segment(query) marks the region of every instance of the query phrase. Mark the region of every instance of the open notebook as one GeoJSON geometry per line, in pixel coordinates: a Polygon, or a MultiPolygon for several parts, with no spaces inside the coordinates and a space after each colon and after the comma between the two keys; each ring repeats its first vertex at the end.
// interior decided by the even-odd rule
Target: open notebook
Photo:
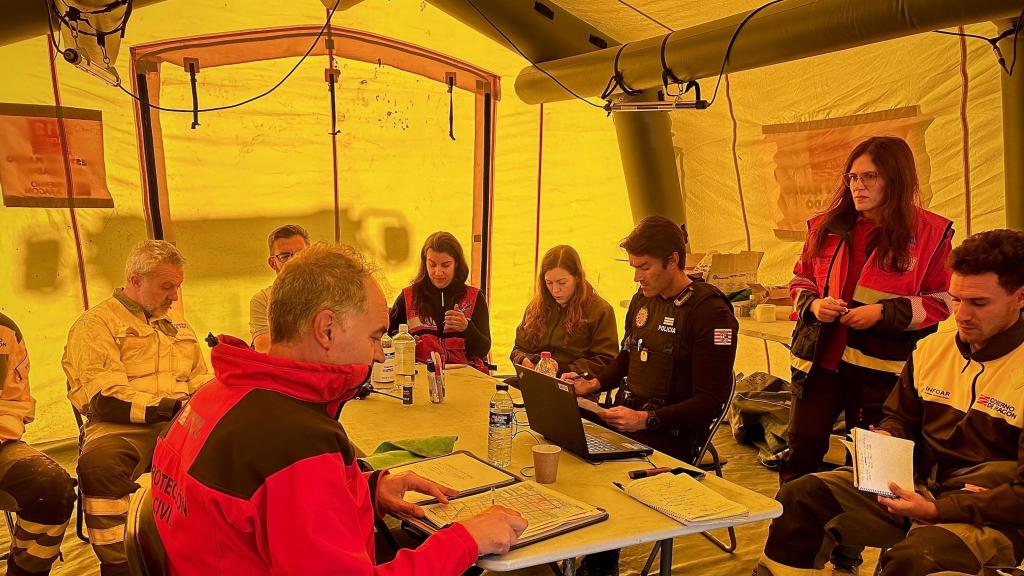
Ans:
{"type": "Polygon", "coordinates": [[[685,525],[699,525],[712,524],[744,518],[749,514],[748,507],[728,499],[687,474],[662,473],[656,476],[635,480],[624,485],[615,484],[629,496],[685,525]]]}
{"type": "Polygon", "coordinates": [[[897,497],[889,490],[889,483],[895,483],[903,489],[914,490],[913,465],[914,441],[890,436],[855,427],[851,432],[851,440],[843,442],[852,455],[854,474],[854,486],[860,490],[891,498],[897,497]]]}
{"type": "Polygon", "coordinates": [[[460,451],[451,454],[392,468],[391,473],[410,471],[457,490],[459,494],[449,498],[449,505],[440,504],[432,497],[412,492],[406,494],[405,499],[420,504],[426,513],[424,518],[402,518],[407,525],[425,534],[430,534],[453,523],[467,519],[497,504],[519,511],[528,521],[527,529],[520,537],[514,549],[608,519],[606,510],[582,502],[531,481],[525,481],[480,459],[471,453],[460,451]]]}

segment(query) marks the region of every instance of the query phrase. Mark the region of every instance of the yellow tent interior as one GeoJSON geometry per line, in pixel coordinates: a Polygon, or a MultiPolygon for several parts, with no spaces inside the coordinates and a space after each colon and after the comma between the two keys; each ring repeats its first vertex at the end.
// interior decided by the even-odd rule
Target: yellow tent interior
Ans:
{"type": "MultiPolygon", "coordinates": [[[[265,260],[265,236],[274,226],[291,221],[306,226],[317,239],[352,242],[383,264],[392,295],[415,274],[421,240],[433,230],[448,229],[474,250],[475,279],[487,283],[492,319],[493,359],[506,368],[515,327],[533,290],[536,255],[559,242],[577,246],[595,287],[614,304],[629,298],[635,286],[617,244],[633,225],[627,178],[644,178],[643,157],[669,155],[694,252],[762,250],[761,282],[785,283],[801,244],[803,223],[834,187],[835,164],[856,139],[879,131],[907,136],[918,155],[924,205],[954,220],[958,236],[1006,225],[1001,70],[988,43],[970,38],[923,33],[726,75],[711,108],[652,114],[671,118],[668,146],[637,148],[639,177],[625,170],[614,125],[625,112],[612,115],[564,94],[543,105],[525,102],[513,85],[528,62],[519,54],[449,14],[452,3],[369,0],[340,8],[331,20],[332,53],[322,38],[300,65],[299,60],[323,26],[328,11],[318,2],[224,4],[202,0],[168,0],[135,8],[115,65],[128,91],[140,89],[133,72],[149,75],[150,99],[164,108],[192,109],[190,77],[180,58],[198,57],[197,94],[200,109],[232,104],[264,92],[295,67],[294,73],[271,94],[240,107],[200,114],[194,129],[192,114],[152,110],[161,206],[149,209],[138,107],[130,95],[57,59],[47,35],[12,29],[0,51],[5,76],[0,93],[6,119],[38,113],[52,117],[58,103],[69,122],[82,121],[83,165],[71,169],[76,195],[97,197],[96,204],[19,206],[14,200],[25,176],[15,174],[21,137],[10,122],[0,134],[5,153],[0,235],[6,258],[0,270],[0,310],[19,321],[31,346],[33,387],[40,406],[28,439],[41,442],[74,435],[59,362],[68,327],[85,306],[96,303],[121,283],[124,256],[132,244],[154,234],[154,212],[164,237],[176,241],[190,261],[183,297],[187,315],[200,332],[247,334],[247,299],[273,279],[265,260]],[[332,133],[331,100],[324,74],[333,56],[336,68],[336,135],[332,133]],[[450,94],[444,73],[458,78],[450,94]],[[242,40],[264,41],[247,52],[242,40]]],[[[554,8],[602,32],[608,45],[657,37],[757,8],[758,1],[730,0],[726,2],[645,0],[631,3],[562,1],[554,8]]],[[[41,165],[35,180],[49,180],[51,194],[67,195],[63,165],[41,165]]],[[[973,21],[962,30],[990,38],[1006,26],[1005,22],[973,21]]],[[[1021,5],[1006,1],[987,13],[1011,18],[1021,5]]],[[[702,81],[705,100],[715,90],[715,75],[702,81]]],[[[554,46],[545,59],[579,48],[554,46]]],[[[772,365],[784,372],[784,357],[772,365]]]]}

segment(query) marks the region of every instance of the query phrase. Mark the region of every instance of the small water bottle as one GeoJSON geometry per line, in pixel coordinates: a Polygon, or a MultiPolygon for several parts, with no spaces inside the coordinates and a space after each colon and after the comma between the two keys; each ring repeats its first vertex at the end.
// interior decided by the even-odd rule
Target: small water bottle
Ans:
{"type": "Polygon", "coordinates": [[[378,364],[374,366],[374,383],[383,385],[382,388],[393,387],[395,380],[395,350],[393,344],[392,338],[386,333],[381,336],[381,345],[385,359],[383,363],[378,364]]]}
{"type": "Polygon", "coordinates": [[[402,402],[403,406],[410,406],[413,404],[414,384],[414,377],[400,376],[402,383],[402,402]]]}
{"type": "Polygon", "coordinates": [[[508,467],[511,463],[512,442],[513,430],[513,401],[508,391],[508,385],[502,382],[496,385],[496,391],[490,400],[489,407],[488,448],[488,462],[497,467],[508,467]]]}
{"type": "Polygon", "coordinates": [[[558,362],[552,358],[550,352],[545,351],[541,353],[541,357],[536,366],[536,370],[541,373],[557,379],[558,371],[558,362]]]}

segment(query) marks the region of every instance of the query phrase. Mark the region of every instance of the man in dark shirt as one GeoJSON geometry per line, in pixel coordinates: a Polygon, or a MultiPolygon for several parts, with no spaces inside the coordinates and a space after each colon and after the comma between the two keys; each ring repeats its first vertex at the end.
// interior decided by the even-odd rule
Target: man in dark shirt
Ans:
{"type": "MultiPolygon", "coordinates": [[[[595,379],[574,379],[571,373],[564,376],[572,381],[578,395],[619,388],[614,407],[599,415],[606,424],[630,437],[686,462],[694,463],[708,439],[711,426],[721,415],[733,389],[733,367],[736,351],[738,323],[727,298],[714,286],[687,276],[684,271],[685,249],[683,232],[677,224],[659,215],[644,218],[620,245],[627,252],[629,264],[635,269],[634,280],[641,286],[630,302],[625,324],[625,334],[618,357],[595,379]]],[[[617,574],[617,550],[612,554],[593,555],[584,560],[583,573],[589,576],[617,574]]]]}

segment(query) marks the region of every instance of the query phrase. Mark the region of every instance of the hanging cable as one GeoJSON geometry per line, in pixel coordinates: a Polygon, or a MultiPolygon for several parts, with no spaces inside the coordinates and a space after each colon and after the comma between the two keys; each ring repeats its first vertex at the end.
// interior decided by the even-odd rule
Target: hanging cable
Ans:
{"type": "Polygon", "coordinates": [[[554,76],[526,55],[507,34],[506,34],[482,11],[477,6],[473,0],[465,0],[498,34],[502,36],[515,51],[535,68],[548,77],[566,92],[575,98],[593,107],[604,110],[604,106],[592,102],[583,97],[568,87],[554,76]]]}
{"type": "Polygon", "coordinates": [[[193,58],[186,58],[185,61],[189,72],[193,109],[192,107],[193,119],[191,125],[191,129],[196,129],[199,125],[199,108],[198,99],[197,80],[196,76],[198,72],[198,60],[193,58]]]}
{"type": "Polygon", "coordinates": [[[1009,74],[1012,77],[1014,70],[1017,59],[1017,48],[1019,35],[1022,28],[1024,28],[1024,10],[1023,8],[1015,24],[1015,31],[1013,37],[1013,52],[1009,74]]]}
{"type": "Polygon", "coordinates": [[[601,95],[601,99],[608,100],[615,91],[619,88],[626,95],[634,96],[642,94],[643,90],[633,89],[625,84],[623,75],[619,67],[620,55],[629,44],[628,42],[621,45],[617,51],[613,63],[613,73],[601,95]]]}
{"type": "MultiPolygon", "coordinates": [[[[272,93],[285,83],[314,50],[330,24],[332,18],[341,1],[337,0],[332,8],[325,22],[309,47],[296,64],[273,86],[262,93],[233,104],[200,109],[196,110],[164,107],[143,101],[139,96],[119,84],[118,87],[126,94],[140,103],[150,108],[166,112],[185,113],[221,111],[240,107],[262,98],[272,93]]],[[[48,2],[51,0],[43,0],[48,2]]]]}
{"type": "Polygon", "coordinates": [[[749,13],[741,22],[734,31],[728,44],[723,60],[712,97],[708,103],[708,108],[715,102],[720,85],[733,47],[740,32],[747,23],[758,13],[767,8],[784,0],[773,0],[760,6],[749,13]]]}
{"type": "Polygon", "coordinates": [[[449,96],[449,138],[454,141],[456,140],[454,133],[454,93],[455,73],[448,73],[447,91],[449,96]]]}
{"type": "Polygon", "coordinates": [[[975,34],[942,30],[934,30],[933,33],[958,37],[977,39],[985,41],[989,43],[996,57],[1000,67],[1009,75],[1012,75],[1016,60],[1016,41],[1024,19],[1024,10],[1022,10],[1021,15],[1015,22],[1014,26],[1004,31],[996,37],[987,37],[975,34]],[[1010,66],[1007,66],[1005,57],[998,43],[1013,34],[1013,54],[1010,66]]]}
{"type": "Polygon", "coordinates": [[[327,81],[330,100],[331,128],[329,135],[336,136],[341,132],[337,129],[336,88],[337,76],[340,75],[340,71],[333,67],[333,65],[325,71],[325,81],[327,81]]]}
{"type": "Polygon", "coordinates": [[[685,81],[677,77],[668,65],[666,53],[666,49],[671,33],[664,36],[661,44],[660,57],[663,70],[662,73],[662,81],[665,95],[679,99],[691,90],[694,90],[695,100],[695,109],[705,109],[711,104],[701,99],[700,84],[695,80],[691,80],[685,81]],[[678,90],[674,93],[670,91],[670,85],[676,85],[678,90]]]}

